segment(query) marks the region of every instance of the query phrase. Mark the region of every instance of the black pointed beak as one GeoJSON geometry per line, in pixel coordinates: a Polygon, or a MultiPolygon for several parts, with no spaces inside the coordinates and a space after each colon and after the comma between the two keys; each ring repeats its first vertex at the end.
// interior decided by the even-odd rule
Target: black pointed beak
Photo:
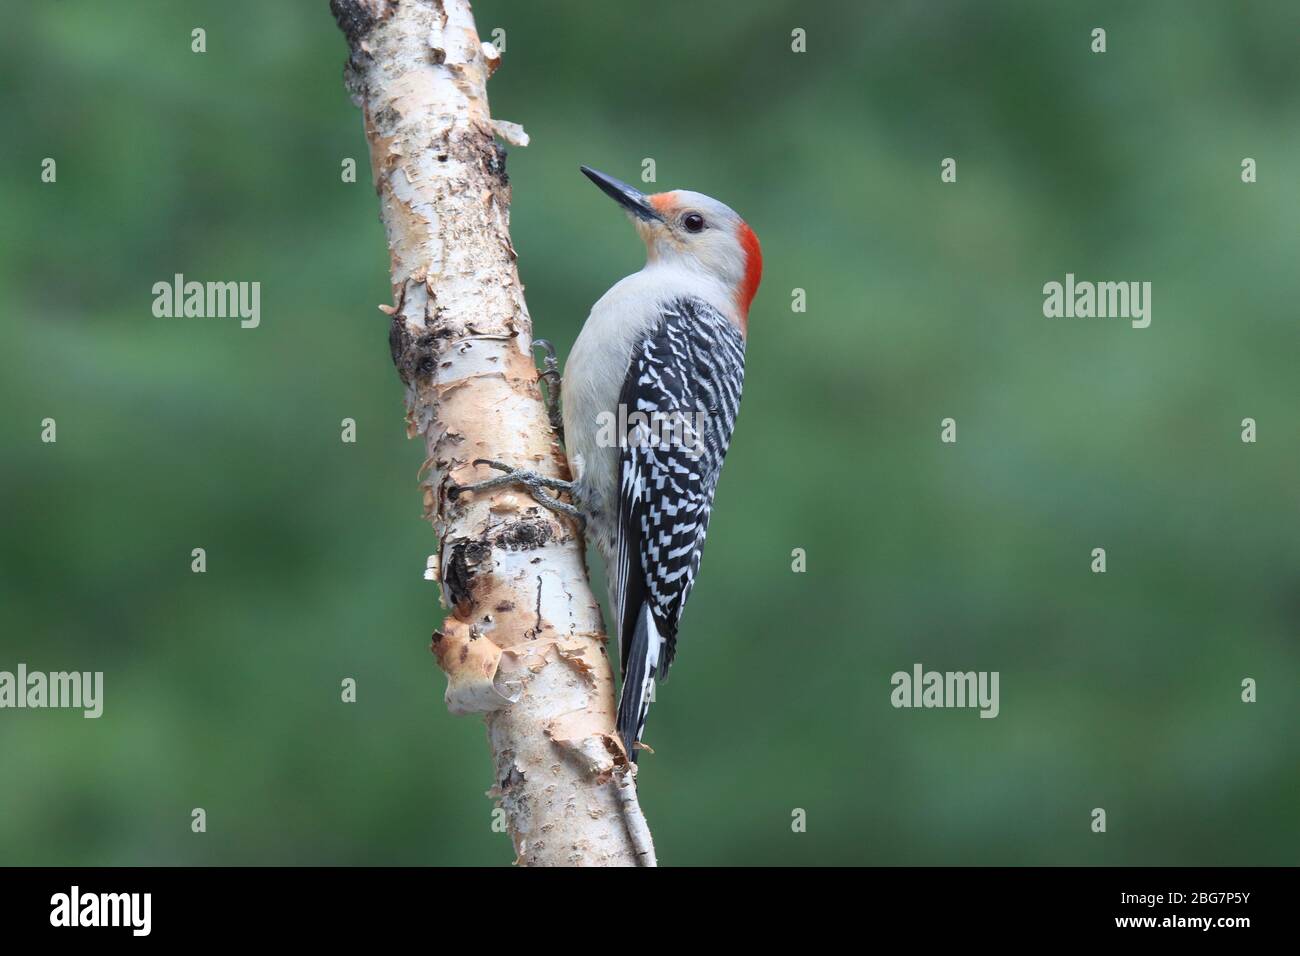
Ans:
{"type": "Polygon", "coordinates": [[[645,221],[663,221],[664,217],[651,205],[647,196],[631,186],[616,179],[584,165],[580,167],[581,171],[604,192],[620,204],[631,214],[645,221]]]}

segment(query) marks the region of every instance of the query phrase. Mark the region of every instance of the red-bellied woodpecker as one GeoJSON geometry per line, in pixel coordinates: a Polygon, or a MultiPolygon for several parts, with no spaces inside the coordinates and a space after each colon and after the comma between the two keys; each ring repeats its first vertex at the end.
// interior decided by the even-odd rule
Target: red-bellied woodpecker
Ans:
{"type": "MultiPolygon", "coordinates": [[[[506,475],[456,490],[477,490],[513,482],[528,486],[540,504],[583,519],[606,563],[612,613],[619,638],[623,683],[617,723],[627,751],[634,761],[656,677],[663,679],[673,661],[680,618],[698,572],[714,494],[741,398],[748,310],[761,278],[761,251],[755,234],[733,209],[707,196],[682,190],[649,195],[584,166],[582,172],[629,213],[648,251],[645,268],[615,284],[593,307],[566,363],[562,391],[564,441],[574,480],[571,484],[485,460],[506,475]],[[574,507],[554,499],[543,488],[570,491],[574,507]]],[[[553,358],[547,363],[553,397],[555,384],[553,358]]]]}

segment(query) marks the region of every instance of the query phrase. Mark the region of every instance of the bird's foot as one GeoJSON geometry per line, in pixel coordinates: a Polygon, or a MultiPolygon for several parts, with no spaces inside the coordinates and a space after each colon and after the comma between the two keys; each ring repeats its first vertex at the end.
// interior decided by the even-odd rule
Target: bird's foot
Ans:
{"type": "Polygon", "coordinates": [[[522,485],[528,489],[538,504],[556,513],[564,515],[575,521],[581,529],[585,530],[586,516],[574,505],[564,502],[547,493],[544,488],[573,494],[573,483],[543,475],[534,471],[515,468],[502,462],[488,459],[476,459],[472,464],[476,466],[485,465],[503,473],[495,477],[469,485],[450,485],[448,493],[453,502],[464,492],[480,492],[510,485],[522,485]]]}
{"type": "Polygon", "coordinates": [[[556,434],[563,440],[563,425],[560,401],[562,381],[556,350],[551,342],[545,339],[535,339],[532,344],[533,349],[542,349],[546,353],[543,363],[543,368],[539,375],[539,381],[546,382],[545,399],[549,422],[556,434]]]}

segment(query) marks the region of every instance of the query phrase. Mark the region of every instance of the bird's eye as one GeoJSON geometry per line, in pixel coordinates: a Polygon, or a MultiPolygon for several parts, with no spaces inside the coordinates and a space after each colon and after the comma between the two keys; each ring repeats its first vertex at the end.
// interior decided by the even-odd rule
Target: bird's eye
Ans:
{"type": "Polygon", "coordinates": [[[688,213],[682,220],[683,226],[688,232],[695,233],[701,232],[705,225],[703,216],[697,213],[688,213]]]}

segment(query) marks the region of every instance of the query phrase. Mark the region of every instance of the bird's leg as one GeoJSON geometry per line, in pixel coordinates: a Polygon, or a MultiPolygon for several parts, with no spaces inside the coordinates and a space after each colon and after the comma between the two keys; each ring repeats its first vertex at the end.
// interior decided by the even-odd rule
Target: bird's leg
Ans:
{"type": "Polygon", "coordinates": [[[539,380],[546,381],[545,399],[550,426],[563,442],[563,423],[560,402],[562,380],[556,351],[552,343],[545,339],[535,339],[532,344],[533,349],[542,348],[546,353],[542,370],[539,374],[539,380]]]}
{"type": "Polygon", "coordinates": [[[479,492],[509,485],[521,485],[527,488],[539,504],[554,512],[568,516],[576,522],[581,529],[585,529],[586,519],[581,510],[546,493],[545,488],[573,494],[573,483],[543,475],[533,471],[514,468],[502,462],[488,459],[475,459],[473,465],[486,465],[503,473],[495,477],[469,485],[450,485],[448,493],[453,502],[465,491],[479,492]]]}

